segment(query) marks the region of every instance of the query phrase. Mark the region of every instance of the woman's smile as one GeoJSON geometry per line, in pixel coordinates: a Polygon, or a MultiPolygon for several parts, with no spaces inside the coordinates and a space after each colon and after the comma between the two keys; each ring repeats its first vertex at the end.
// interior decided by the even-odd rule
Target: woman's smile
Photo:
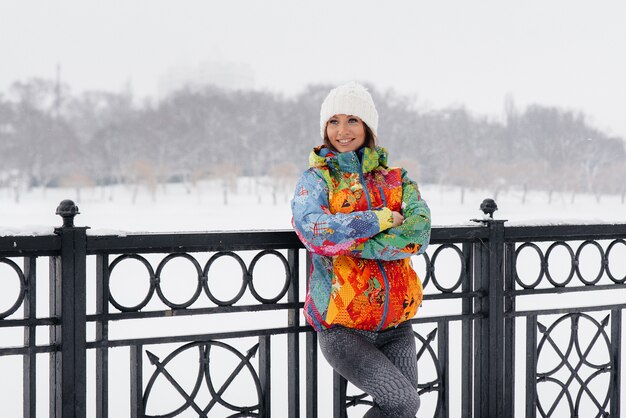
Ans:
{"type": "Polygon", "coordinates": [[[331,117],[328,121],[326,127],[326,133],[331,145],[339,152],[346,152],[355,151],[364,146],[366,133],[363,121],[359,118],[352,115],[338,114],[331,117]]]}

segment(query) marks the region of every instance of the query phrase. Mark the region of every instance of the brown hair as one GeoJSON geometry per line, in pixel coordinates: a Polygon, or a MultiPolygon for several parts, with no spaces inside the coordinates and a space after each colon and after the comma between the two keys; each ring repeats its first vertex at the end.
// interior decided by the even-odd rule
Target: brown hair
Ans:
{"type": "MultiPolygon", "coordinates": [[[[376,141],[377,139],[373,132],[366,123],[362,121],[365,129],[365,139],[364,144],[365,146],[374,150],[376,146],[376,141]]],[[[331,144],[327,134],[326,127],[324,130],[324,135],[323,142],[326,147],[334,152],[338,152],[331,144]]]]}

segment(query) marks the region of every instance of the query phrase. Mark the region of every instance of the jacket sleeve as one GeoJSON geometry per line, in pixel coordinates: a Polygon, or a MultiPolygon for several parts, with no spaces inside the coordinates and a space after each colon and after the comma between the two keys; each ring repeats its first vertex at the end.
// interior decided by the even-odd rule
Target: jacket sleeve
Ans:
{"type": "Polygon", "coordinates": [[[386,260],[395,260],[409,257],[413,255],[423,253],[429,244],[431,227],[430,209],[422,198],[417,184],[408,178],[404,169],[402,175],[402,188],[403,214],[405,219],[403,224],[379,233],[356,248],[351,254],[355,257],[386,260]]]}
{"type": "Polygon", "coordinates": [[[357,211],[347,214],[341,213],[331,214],[329,210],[328,185],[323,176],[315,169],[310,169],[302,175],[297,184],[294,197],[291,203],[293,216],[292,223],[298,236],[308,250],[323,256],[350,255],[355,248],[370,238],[392,226],[392,211],[388,208],[363,211],[357,211]]]}

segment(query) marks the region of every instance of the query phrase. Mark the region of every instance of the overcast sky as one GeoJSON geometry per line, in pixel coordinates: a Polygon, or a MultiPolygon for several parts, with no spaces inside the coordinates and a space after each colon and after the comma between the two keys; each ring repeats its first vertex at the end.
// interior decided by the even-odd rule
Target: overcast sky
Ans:
{"type": "Polygon", "coordinates": [[[462,105],[479,114],[501,116],[505,94],[510,93],[520,108],[533,102],[586,112],[591,123],[607,132],[626,138],[626,3],[622,0],[583,1],[579,0],[476,0],[398,1],[196,0],[60,0],[54,1],[0,0],[0,91],[6,91],[11,82],[35,76],[54,78],[59,63],[63,80],[77,92],[87,89],[121,90],[129,85],[135,95],[156,97],[169,74],[195,74],[221,62],[232,71],[251,75],[253,86],[293,94],[307,84],[322,82],[337,83],[355,79],[416,96],[419,106],[435,109],[451,105],[462,105]]]}

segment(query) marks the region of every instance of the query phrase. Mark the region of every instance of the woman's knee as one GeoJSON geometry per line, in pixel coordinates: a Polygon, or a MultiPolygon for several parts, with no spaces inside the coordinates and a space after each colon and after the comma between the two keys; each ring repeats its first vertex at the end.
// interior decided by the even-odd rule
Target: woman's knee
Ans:
{"type": "Polygon", "coordinates": [[[408,404],[406,413],[408,414],[407,417],[411,417],[411,418],[415,417],[420,407],[421,403],[420,397],[418,393],[416,391],[412,392],[411,400],[408,404]]]}
{"type": "Polygon", "coordinates": [[[419,395],[416,390],[408,390],[401,394],[401,396],[395,397],[391,403],[387,405],[381,405],[381,408],[388,417],[401,418],[414,418],[419,410],[421,402],[419,395]]]}

